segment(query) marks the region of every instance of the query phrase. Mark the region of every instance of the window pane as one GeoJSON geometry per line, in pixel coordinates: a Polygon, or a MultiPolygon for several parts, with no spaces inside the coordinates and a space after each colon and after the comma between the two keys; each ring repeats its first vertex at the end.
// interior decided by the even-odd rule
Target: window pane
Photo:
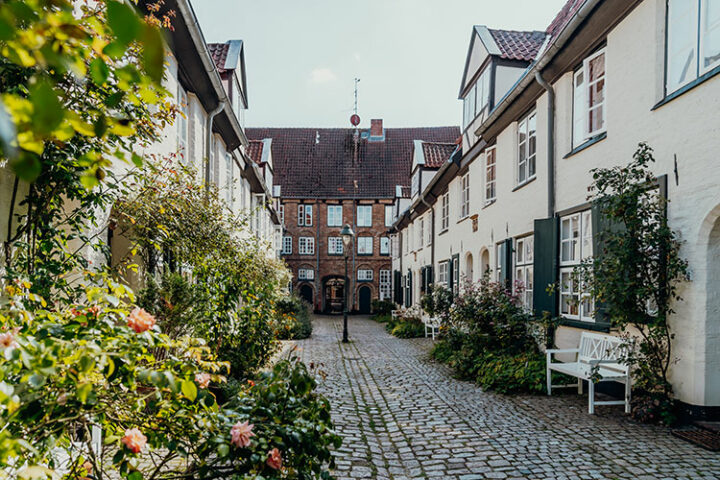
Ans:
{"type": "Polygon", "coordinates": [[[702,38],[701,42],[702,48],[702,68],[707,69],[715,65],[720,59],[720,0],[703,0],[702,31],[702,38]]]}
{"type": "Polygon", "coordinates": [[[573,148],[579,145],[586,139],[586,130],[585,117],[584,113],[586,108],[586,104],[584,80],[584,72],[581,68],[575,75],[575,83],[573,103],[573,148]]]}
{"type": "Polygon", "coordinates": [[[670,0],[668,13],[667,64],[667,91],[671,92],[693,79],[697,77],[697,33],[698,21],[697,2],[686,0],[670,0]]]}

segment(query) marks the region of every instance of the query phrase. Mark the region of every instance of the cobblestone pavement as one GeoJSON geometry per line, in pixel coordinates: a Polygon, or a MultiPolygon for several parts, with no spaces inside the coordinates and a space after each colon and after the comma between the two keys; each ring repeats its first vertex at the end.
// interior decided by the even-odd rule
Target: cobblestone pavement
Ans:
{"type": "Polygon", "coordinates": [[[342,321],[341,317],[316,317],[312,339],[298,342],[303,361],[321,363],[328,376],[321,389],[331,400],[336,427],[345,440],[337,453],[337,478],[342,479],[390,479],[399,480],[425,478],[468,480],[493,479],[628,479],[648,480],[673,479],[720,479],[720,455],[693,446],[673,437],[663,428],[637,424],[623,417],[621,407],[599,407],[597,416],[587,415],[586,398],[575,395],[545,396],[505,396],[484,392],[473,384],[453,379],[447,368],[430,360],[428,355],[432,342],[426,339],[403,340],[388,336],[381,325],[362,317],[350,317],[350,344],[341,344],[342,321]]]}

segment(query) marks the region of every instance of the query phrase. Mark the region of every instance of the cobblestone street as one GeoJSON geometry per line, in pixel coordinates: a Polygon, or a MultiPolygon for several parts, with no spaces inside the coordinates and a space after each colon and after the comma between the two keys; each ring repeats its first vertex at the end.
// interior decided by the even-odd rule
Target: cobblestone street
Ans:
{"type": "Polygon", "coordinates": [[[389,479],[432,478],[469,480],[490,478],[503,479],[720,479],[720,455],[697,448],[671,436],[667,429],[633,423],[623,416],[621,407],[600,407],[596,416],[587,415],[586,397],[574,395],[508,397],[484,392],[473,384],[454,380],[447,368],[428,359],[431,340],[401,340],[386,334],[382,325],[362,317],[349,318],[351,344],[341,345],[342,317],[316,317],[312,338],[299,343],[303,361],[321,363],[328,376],[321,389],[330,399],[337,428],[345,440],[338,452],[337,478],[389,479]]]}

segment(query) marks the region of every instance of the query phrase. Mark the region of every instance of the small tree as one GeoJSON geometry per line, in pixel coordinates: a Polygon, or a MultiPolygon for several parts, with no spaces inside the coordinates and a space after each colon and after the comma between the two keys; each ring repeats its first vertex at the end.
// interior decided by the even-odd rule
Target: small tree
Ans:
{"type": "MultiPolygon", "coordinates": [[[[669,368],[673,362],[672,347],[673,334],[670,329],[668,319],[673,312],[673,304],[681,299],[678,292],[678,284],[687,277],[687,263],[680,255],[681,244],[676,233],[668,226],[666,214],[667,200],[661,193],[650,167],[654,160],[651,147],[642,142],[633,156],[633,161],[627,166],[593,170],[592,198],[601,214],[600,223],[607,227],[596,233],[601,246],[593,258],[581,266],[579,275],[596,300],[605,308],[613,325],[627,331],[630,327],[638,332],[639,342],[636,348],[627,353],[627,360],[636,373],[636,385],[656,407],[661,407],[664,421],[671,421],[672,398],[673,392],[668,378],[669,368]]],[[[650,413],[647,419],[655,419],[655,413],[650,413]]]]}

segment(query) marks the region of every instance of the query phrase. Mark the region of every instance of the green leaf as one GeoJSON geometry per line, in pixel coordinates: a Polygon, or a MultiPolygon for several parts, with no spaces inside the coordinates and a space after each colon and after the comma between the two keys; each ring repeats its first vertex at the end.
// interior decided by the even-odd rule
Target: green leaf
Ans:
{"type": "Polygon", "coordinates": [[[32,123],[37,132],[44,134],[48,134],[57,128],[63,120],[64,115],[64,111],[57,94],[48,81],[42,80],[30,87],[30,94],[29,98],[33,105],[32,123]]]}
{"type": "Polygon", "coordinates": [[[141,480],[143,479],[143,475],[141,472],[137,471],[134,471],[128,475],[127,478],[129,480],[141,480]]]}
{"type": "Polygon", "coordinates": [[[79,401],[83,403],[87,403],[89,396],[92,391],[92,384],[87,383],[79,385],[76,392],[76,395],[79,401]]]}
{"type": "Polygon", "coordinates": [[[195,401],[197,394],[197,388],[193,381],[187,380],[182,381],[182,389],[183,395],[191,401],[195,401]]]}
{"type": "Polygon", "coordinates": [[[125,45],[127,45],[138,38],[141,31],[141,22],[138,16],[129,4],[113,0],[107,0],[107,14],[108,24],[113,31],[118,40],[125,45]]]}
{"type": "Polygon", "coordinates": [[[105,84],[109,76],[110,71],[107,65],[102,58],[97,57],[90,63],[90,71],[91,77],[96,84],[101,85],[105,84]]]}
{"type": "Polygon", "coordinates": [[[22,180],[28,182],[32,182],[42,173],[42,166],[37,156],[29,153],[23,153],[22,155],[11,162],[11,166],[16,175],[22,180]]]}
{"type": "Polygon", "coordinates": [[[230,451],[229,445],[228,445],[224,443],[217,446],[217,453],[220,458],[224,458],[225,457],[229,454],[229,449],[230,451]]]}
{"type": "Polygon", "coordinates": [[[146,72],[156,83],[160,84],[163,78],[165,54],[164,47],[164,40],[159,30],[151,25],[146,25],[143,37],[143,66],[146,72]]]}
{"type": "Polygon", "coordinates": [[[41,375],[37,374],[36,374],[29,376],[28,383],[34,388],[38,388],[42,387],[45,383],[45,377],[41,375]]]}
{"type": "Polygon", "coordinates": [[[142,167],[143,163],[143,158],[135,153],[133,151],[131,158],[134,165],[138,167],[142,167]]]}

